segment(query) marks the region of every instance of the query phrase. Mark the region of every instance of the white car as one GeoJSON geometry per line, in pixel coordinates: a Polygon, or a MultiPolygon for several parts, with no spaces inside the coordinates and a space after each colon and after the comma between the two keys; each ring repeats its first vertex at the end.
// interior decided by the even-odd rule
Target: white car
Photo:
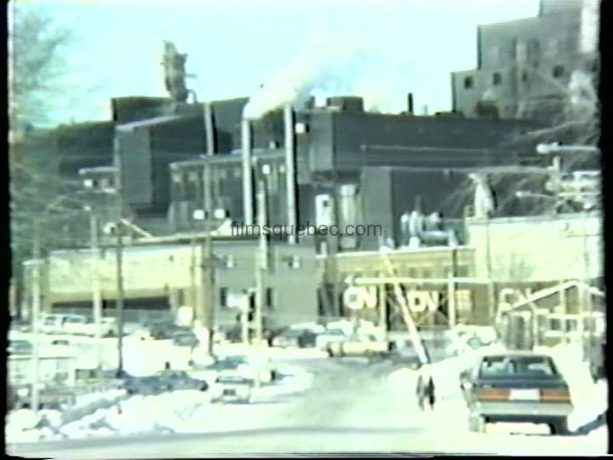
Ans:
{"type": "Polygon", "coordinates": [[[229,374],[220,374],[215,380],[210,389],[211,401],[212,403],[232,401],[245,403],[250,401],[253,382],[252,380],[242,375],[234,373],[229,374]]]}
{"type": "Polygon", "coordinates": [[[270,361],[265,359],[257,359],[251,358],[246,360],[246,362],[239,364],[236,370],[238,374],[248,379],[255,381],[258,380],[262,383],[268,383],[272,381],[273,375],[273,370],[270,361]]]}
{"type": "Polygon", "coordinates": [[[63,327],[65,322],[70,315],[62,314],[45,314],[42,318],[39,324],[38,328],[41,333],[50,334],[56,334],[64,332],[64,328],[63,327]]]}
{"type": "Polygon", "coordinates": [[[332,343],[337,343],[342,342],[348,340],[348,338],[342,329],[330,329],[316,336],[316,348],[323,350],[327,350],[328,346],[332,343]]]}
{"type": "Polygon", "coordinates": [[[62,332],[67,334],[82,335],[87,335],[90,329],[91,329],[88,325],[88,320],[86,316],[82,315],[66,315],[62,328],[62,332]]]}

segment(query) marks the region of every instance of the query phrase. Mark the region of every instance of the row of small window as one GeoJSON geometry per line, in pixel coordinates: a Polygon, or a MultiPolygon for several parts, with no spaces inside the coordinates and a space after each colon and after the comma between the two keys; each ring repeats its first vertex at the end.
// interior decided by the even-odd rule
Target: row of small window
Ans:
{"type": "MultiPolygon", "coordinates": [[[[172,175],[172,181],[176,183],[187,182],[201,182],[203,174],[201,170],[194,171],[180,172],[174,172],[172,175]]],[[[214,177],[222,180],[230,178],[238,179],[242,178],[242,167],[229,167],[225,168],[215,168],[214,177]]],[[[264,164],[261,171],[265,174],[270,174],[275,168],[269,164],[264,164]]],[[[279,165],[277,169],[281,173],[283,173],[285,169],[283,165],[279,165]]]]}
{"type": "MultiPolygon", "coordinates": [[[[282,266],[287,268],[296,269],[301,267],[301,259],[297,256],[288,256],[280,259],[282,266]]],[[[224,255],[220,256],[222,267],[230,269],[236,267],[236,258],[232,255],[224,255]]]]}
{"type": "MultiPolygon", "coordinates": [[[[494,61],[499,61],[504,58],[503,51],[504,49],[508,50],[505,56],[512,57],[518,60],[538,60],[542,53],[542,49],[541,42],[535,38],[524,42],[516,42],[515,46],[509,46],[504,48],[500,46],[488,46],[488,53],[494,61]]],[[[570,36],[565,39],[555,38],[549,39],[547,44],[546,53],[550,56],[556,56],[562,52],[572,52],[577,44],[576,38],[570,36]]]]}
{"type": "MultiPolygon", "coordinates": [[[[555,78],[563,78],[566,74],[566,69],[561,65],[557,65],[552,68],[552,76],[555,78]]],[[[492,75],[492,84],[495,86],[501,85],[503,82],[503,75],[499,72],[494,72],[492,75]]],[[[470,89],[474,88],[475,84],[474,77],[470,76],[464,78],[464,89],[470,89]]],[[[529,78],[528,72],[522,70],[521,77],[522,82],[527,82],[529,78]]]]}
{"type": "MultiPolygon", "coordinates": [[[[233,308],[237,306],[231,305],[230,298],[231,289],[226,287],[221,287],[219,290],[219,305],[223,308],[233,308]]],[[[273,288],[267,287],[264,291],[264,306],[270,309],[275,308],[275,292],[273,288]]]]}
{"type": "MultiPolygon", "coordinates": [[[[172,174],[172,178],[173,182],[177,183],[186,182],[201,182],[203,173],[200,171],[189,171],[185,173],[178,173],[176,172],[172,174]]],[[[215,176],[220,179],[226,179],[230,177],[237,179],[242,177],[242,172],[241,168],[237,167],[238,168],[219,168],[215,170],[215,176]]]]}
{"type": "MultiPolygon", "coordinates": [[[[455,274],[452,273],[452,268],[446,265],[442,267],[442,273],[438,270],[433,271],[431,267],[416,267],[412,266],[400,271],[398,276],[405,276],[409,278],[421,279],[439,277],[446,277],[454,275],[456,277],[469,277],[469,267],[466,265],[460,264],[455,267],[455,274]]],[[[383,273],[374,273],[375,278],[383,273]]]]}

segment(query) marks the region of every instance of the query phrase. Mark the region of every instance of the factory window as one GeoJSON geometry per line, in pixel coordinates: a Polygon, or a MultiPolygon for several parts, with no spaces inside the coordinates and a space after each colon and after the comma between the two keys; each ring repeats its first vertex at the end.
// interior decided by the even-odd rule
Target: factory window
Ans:
{"type": "Polygon", "coordinates": [[[521,79],[524,83],[528,81],[528,74],[525,70],[521,72],[521,79]]]}
{"type": "Polygon", "coordinates": [[[288,266],[295,269],[300,268],[300,258],[297,256],[291,256],[288,261],[288,266]]]}
{"type": "Polygon", "coordinates": [[[539,60],[540,56],[540,43],[537,39],[533,39],[528,42],[528,58],[532,61],[534,61],[539,60]]]}
{"type": "Polygon", "coordinates": [[[428,267],[423,267],[422,270],[422,278],[431,278],[432,276],[432,272],[430,268],[428,267]]]}
{"type": "Polygon", "coordinates": [[[227,178],[227,170],[224,168],[219,168],[218,173],[218,177],[221,181],[222,180],[227,178]]]}
{"type": "Polygon", "coordinates": [[[564,68],[562,65],[557,65],[553,68],[552,73],[553,77],[555,78],[559,78],[563,77],[565,73],[565,69],[564,68]]]}
{"type": "Polygon", "coordinates": [[[495,72],[493,75],[492,80],[493,85],[500,85],[502,82],[502,76],[499,72],[495,72]]]}
{"type": "Polygon", "coordinates": [[[469,275],[469,268],[468,266],[463,264],[460,264],[456,266],[456,276],[461,277],[468,277],[469,275]]]}
{"type": "Polygon", "coordinates": [[[242,170],[240,167],[236,167],[232,169],[233,175],[234,178],[239,179],[242,177],[242,170]]]}
{"type": "Polygon", "coordinates": [[[464,78],[464,88],[466,89],[470,89],[474,87],[474,81],[473,77],[469,76],[464,78]]]}
{"type": "Polygon", "coordinates": [[[198,182],[199,178],[199,175],[197,171],[189,171],[187,174],[187,180],[191,182],[198,182]]]}
{"type": "Polygon", "coordinates": [[[274,293],[273,288],[267,287],[265,293],[265,304],[267,308],[272,309],[274,306],[274,293]]]}
{"type": "Polygon", "coordinates": [[[182,174],[179,172],[174,172],[172,175],[172,181],[175,183],[181,183],[182,181],[182,174]]]}
{"type": "Polygon", "coordinates": [[[219,300],[220,306],[226,308],[228,307],[228,288],[222,286],[219,290],[219,296],[220,294],[219,300]]]}
{"type": "Polygon", "coordinates": [[[408,272],[408,277],[411,278],[418,278],[417,269],[414,267],[409,267],[408,272]]]}
{"type": "Polygon", "coordinates": [[[235,267],[235,260],[234,255],[225,255],[221,257],[222,263],[224,268],[226,268],[230,269],[235,267]]]}

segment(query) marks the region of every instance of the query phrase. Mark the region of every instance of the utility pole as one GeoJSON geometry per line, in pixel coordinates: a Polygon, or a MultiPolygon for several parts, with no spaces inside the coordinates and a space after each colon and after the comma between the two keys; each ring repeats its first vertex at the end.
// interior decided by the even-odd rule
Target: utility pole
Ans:
{"type": "Polygon", "coordinates": [[[40,333],[39,328],[40,322],[39,315],[40,311],[41,291],[40,260],[41,255],[40,244],[40,222],[37,217],[34,221],[33,244],[32,252],[34,264],[32,268],[32,309],[31,316],[33,336],[34,343],[32,360],[33,366],[31,396],[31,409],[36,413],[39,409],[40,400],[39,395],[39,389],[40,343],[40,333]]]}
{"type": "Polygon", "coordinates": [[[116,315],[118,330],[118,340],[117,345],[118,355],[117,376],[123,374],[123,353],[124,313],[124,294],[123,263],[123,248],[122,229],[123,207],[119,151],[115,151],[115,187],[116,209],[117,218],[115,227],[116,237],[116,315]]]}
{"type": "Polygon", "coordinates": [[[215,274],[214,257],[212,243],[212,226],[213,210],[211,180],[211,161],[214,154],[214,134],[211,109],[210,103],[204,103],[204,118],[206,138],[206,161],[204,171],[204,205],[205,217],[204,222],[206,226],[204,251],[203,258],[203,271],[205,291],[204,293],[205,323],[205,327],[207,331],[207,352],[209,356],[213,356],[215,316],[215,274]]]}
{"type": "Polygon", "coordinates": [[[258,180],[257,203],[257,216],[259,232],[259,244],[255,267],[256,291],[255,290],[256,324],[256,337],[259,344],[263,342],[263,310],[265,298],[265,289],[264,280],[268,264],[267,255],[268,250],[267,245],[267,236],[263,230],[267,223],[265,180],[258,180]]]}
{"type": "Polygon", "coordinates": [[[96,215],[94,207],[89,207],[90,213],[91,247],[92,257],[92,289],[93,295],[92,299],[93,315],[95,326],[95,336],[97,356],[97,367],[98,379],[101,379],[102,363],[102,345],[101,341],[102,317],[102,301],[100,275],[99,269],[100,265],[99,233],[98,232],[98,219],[96,215]]]}

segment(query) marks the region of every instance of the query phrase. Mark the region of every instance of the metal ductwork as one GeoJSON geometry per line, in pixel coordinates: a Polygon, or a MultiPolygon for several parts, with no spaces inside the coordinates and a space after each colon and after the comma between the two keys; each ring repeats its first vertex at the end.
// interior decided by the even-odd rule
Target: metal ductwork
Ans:
{"type": "Polygon", "coordinates": [[[440,213],[433,213],[428,216],[424,216],[420,211],[415,210],[410,213],[403,214],[401,218],[401,228],[404,239],[410,247],[419,247],[424,243],[428,245],[440,245],[455,246],[458,242],[454,230],[445,226],[440,213]]]}
{"type": "Polygon", "coordinates": [[[413,93],[408,93],[407,98],[407,113],[412,115],[414,112],[413,93]]]}
{"type": "Polygon", "coordinates": [[[286,162],[286,184],[287,220],[290,230],[288,240],[291,245],[297,242],[295,231],[297,224],[296,189],[295,147],[294,116],[292,106],[288,104],[284,108],[284,122],[285,140],[286,162]]]}
{"type": "Polygon", "coordinates": [[[245,118],[243,118],[241,126],[241,142],[242,158],[243,180],[243,215],[245,225],[253,225],[254,222],[253,217],[253,187],[252,164],[252,152],[251,129],[251,124],[249,120],[245,118]]]}

